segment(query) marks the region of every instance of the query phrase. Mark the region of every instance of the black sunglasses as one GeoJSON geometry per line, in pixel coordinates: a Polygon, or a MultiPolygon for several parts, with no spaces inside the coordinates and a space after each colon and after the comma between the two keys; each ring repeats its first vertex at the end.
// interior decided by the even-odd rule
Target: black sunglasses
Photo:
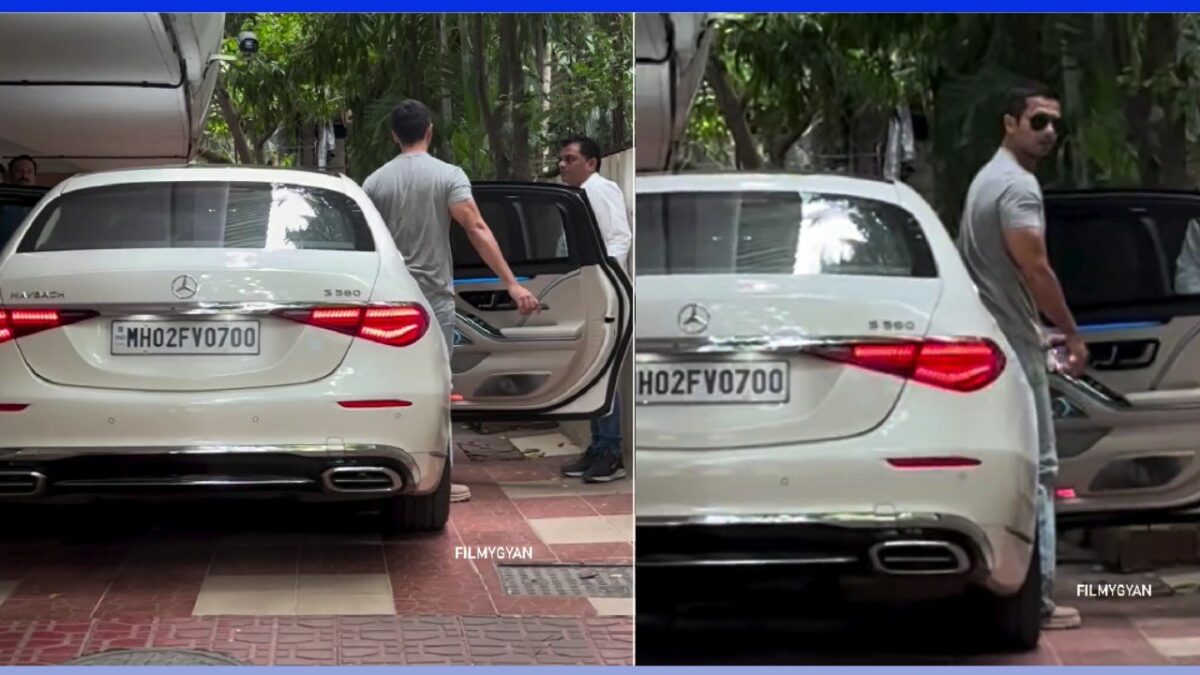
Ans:
{"type": "Polygon", "coordinates": [[[1039,132],[1043,130],[1048,126],[1053,125],[1057,133],[1061,135],[1065,133],[1065,126],[1062,118],[1050,115],[1046,113],[1039,113],[1030,117],[1030,128],[1034,131],[1039,132]]]}

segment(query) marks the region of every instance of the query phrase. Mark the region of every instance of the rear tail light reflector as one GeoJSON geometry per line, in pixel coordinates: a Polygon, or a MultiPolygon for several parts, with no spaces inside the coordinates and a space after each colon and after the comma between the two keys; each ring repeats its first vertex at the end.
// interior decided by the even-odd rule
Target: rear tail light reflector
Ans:
{"type": "Polygon", "coordinates": [[[1058,499],[1075,499],[1077,495],[1076,491],[1072,488],[1057,488],[1055,494],[1058,499]]]}
{"type": "Polygon", "coordinates": [[[885,343],[848,343],[814,348],[808,351],[817,356],[874,371],[893,375],[939,388],[962,392],[972,392],[984,388],[996,380],[1003,371],[1006,363],[1005,357],[996,344],[986,339],[936,340],[885,343]]]}
{"type": "Polygon", "coordinates": [[[353,409],[371,409],[386,408],[409,407],[413,404],[409,401],[395,399],[391,400],[370,400],[348,401],[339,401],[339,405],[344,408],[353,409]]]}
{"type": "Polygon", "coordinates": [[[21,412],[30,406],[28,404],[6,403],[0,403],[0,412],[21,412]]]}
{"type": "Polygon", "coordinates": [[[886,462],[896,469],[916,470],[947,469],[963,469],[976,467],[981,465],[981,461],[975,458],[963,457],[907,457],[903,458],[888,458],[886,462]]]}

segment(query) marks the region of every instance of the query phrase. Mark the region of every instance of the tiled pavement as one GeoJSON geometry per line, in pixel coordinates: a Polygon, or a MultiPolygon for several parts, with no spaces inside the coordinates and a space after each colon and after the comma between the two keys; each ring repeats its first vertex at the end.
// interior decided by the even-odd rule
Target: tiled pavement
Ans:
{"type": "Polygon", "coordinates": [[[564,457],[475,462],[457,453],[455,479],[472,487],[472,501],[451,506],[451,523],[443,533],[380,536],[375,518],[361,506],[245,501],[211,501],[149,506],[134,503],[9,510],[0,545],[0,665],[59,663],[83,654],[118,648],[166,647],[220,652],[253,664],[561,663],[632,664],[632,602],[623,599],[555,598],[505,595],[496,564],[628,564],[632,558],[632,482],[589,487],[556,476],[564,457]],[[532,560],[471,560],[462,553],[494,545],[531,551],[532,560]]]}

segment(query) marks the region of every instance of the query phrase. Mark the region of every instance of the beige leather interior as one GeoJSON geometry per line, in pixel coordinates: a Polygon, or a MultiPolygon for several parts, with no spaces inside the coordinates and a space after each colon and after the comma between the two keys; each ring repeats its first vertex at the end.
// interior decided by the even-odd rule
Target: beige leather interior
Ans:
{"type": "Polygon", "coordinates": [[[497,281],[459,286],[457,327],[466,341],[455,347],[452,362],[455,392],[466,400],[456,403],[456,409],[485,408],[502,406],[507,410],[537,409],[558,404],[584,390],[606,366],[607,359],[619,338],[618,299],[603,271],[597,266],[588,266],[563,275],[541,275],[524,283],[543,302],[544,308],[538,315],[523,317],[515,311],[481,311],[463,300],[460,292],[503,289],[497,281]],[[495,334],[468,315],[474,315],[500,334],[495,334]]]}
{"type": "MultiPolygon", "coordinates": [[[[1080,404],[1086,416],[1055,421],[1060,453],[1058,486],[1072,488],[1087,504],[1063,504],[1060,511],[1123,511],[1174,508],[1200,499],[1200,383],[1200,320],[1183,316],[1160,326],[1105,332],[1102,337],[1090,336],[1089,342],[1113,342],[1155,339],[1161,341],[1152,367],[1127,370],[1089,370],[1088,376],[1124,397],[1132,406],[1124,411],[1069,390],[1072,400],[1080,404]],[[1075,438],[1097,439],[1084,452],[1062,450],[1075,438]]],[[[1060,382],[1055,389],[1066,389],[1060,382]]]]}

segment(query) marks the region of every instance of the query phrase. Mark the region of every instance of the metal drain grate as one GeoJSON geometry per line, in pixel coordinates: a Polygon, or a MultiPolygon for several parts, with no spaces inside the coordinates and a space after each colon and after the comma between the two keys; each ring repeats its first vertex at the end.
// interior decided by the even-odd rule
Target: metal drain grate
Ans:
{"type": "Polygon", "coordinates": [[[137,649],[133,650],[115,650],[90,654],[63,663],[64,666],[240,666],[246,664],[223,654],[208,652],[165,649],[137,649]]]}
{"type": "Polygon", "coordinates": [[[631,566],[604,565],[567,566],[562,565],[498,565],[503,590],[506,595],[558,597],[631,598],[633,581],[631,566]]]}

